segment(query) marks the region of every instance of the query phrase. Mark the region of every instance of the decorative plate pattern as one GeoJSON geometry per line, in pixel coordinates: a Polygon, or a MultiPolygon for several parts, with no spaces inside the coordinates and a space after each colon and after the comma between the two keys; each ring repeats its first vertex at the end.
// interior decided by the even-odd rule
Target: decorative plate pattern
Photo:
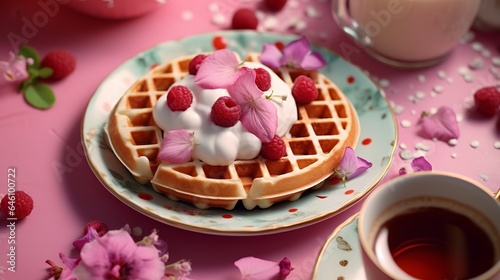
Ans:
{"type": "Polygon", "coordinates": [[[219,32],[197,35],[163,43],[140,53],[125,62],[117,68],[102,82],[89,102],[83,121],[82,139],[88,162],[97,177],[108,190],[124,203],[145,215],[161,222],[189,230],[213,234],[230,235],[244,235],[273,233],[303,227],[330,217],[355,203],[370,191],[385,175],[391,164],[397,141],[397,126],[394,114],[383,93],[363,72],[327,49],[319,46],[314,46],[325,58],[328,63],[321,71],[338,85],[352,102],[360,119],[361,131],[356,150],[356,154],[374,163],[372,168],[360,176],[348,181],[346,186],[336,180],[327,180],[322,188],[307,192],[297,201],[278,203],[267,209],[257,209],[251,210],[237,209],[230,211],[219,209],[202,210],[183,202],[175,202],[156,192],[150,186],[138,184],[113,154],[106,142],[103,127],[114,105],[132,83],[156,64],[185,55],[212,51],[225,47],[239,53],[242,58],[247,52],[260,52],[264,43],[286,43],[298,37],[290,35],[282,35],[249,31],[221,31],[219,32]]]}
{"type": "Polygon", "coordinates": [[[318,256],[313,273],[313,279],[318,280],[330,280],[334,279],[341,280],[361,280],[366,279],[365,272],[363,265],[360,245],[358,239],[358,215],[356,214],[337,227],[337,228],[328,238],[318,256]]]}

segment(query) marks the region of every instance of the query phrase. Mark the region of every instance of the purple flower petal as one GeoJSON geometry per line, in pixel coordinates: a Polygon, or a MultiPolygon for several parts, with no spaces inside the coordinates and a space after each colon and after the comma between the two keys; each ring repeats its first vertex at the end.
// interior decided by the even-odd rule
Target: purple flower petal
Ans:
{"type": "Polygon", "coordinates": [[[73,245],[76,249],[81,250],[85,244],[99,237],[99,235],[97,231],[93,227],[89,227],[87,233],[79,239],[73,242],[73,245]]]}
{"type": "Polygon", "coordinates": [[[432,170],[432,166],[423,156],[419,156],[421,157],[414,158],[411,163],[411,165],[413,169],[415,172],[422,171],[430,171],[432,170]]]}
{"type": "Polygon", "coordinates": [[[280,267],[278,263],[257,258],[253,257],[246,257],[238,260],[234,262],[235,265],[239,270],[241,274],[241,279],[250,280],[267,280],[276,279],[277,276],[280,275],[280,267]]]}
{"type": "Polygon", "coordinates": [[[321,54],[317,52],[311,52],[303,59],[300,65],[301,68],[305,70],[315,70],[324,67],[326,64],[326,62],[321,54]]]}
{"type": "Polygon", "coordinates": [[[447,142],[452,139],[459,139],[460,134],[457,121],[455,112],[449,107],[444,106],[440,107],[436,113],[430,116],[423,116],[420,120],[420,122],[422,129],[420,132],[421,136],[425,138],[431,139],[435,138],[439,140],[447,142]]]}
{"type": "Polygon", "coordinates": [[[287,276],[290,274],[293,269],[291,265],[291,264],[290,260],[286,257],[284,257],[282,261],[279,262],[280,271],[281,275],[286,277],[287,276]]]}
{"type": "Polygon", "coordinates": [[[191,154],[194,149],[195,144],[194,139],[193,133],[187,130],[183,129],[177,130],[171,130],[166,133],[162,142],[160,151],[158,157],[160,160],[165,161],[176,163],[188,162],[191,158],[191,154]]]}
{"type": "Polygon", "coordinates": [[[258,137],[263,142],[270,142],[276,133],[278,123],[276,107],[268,100],[264,98],[262,92],[255,83],[255,73],[252,69],[242,68],[242,74],[238,80],[232,85],[227,88],[230,95],[241,107],[241,115],[240,120],[243,126],[250,132],[258,137]]]}
{"type": "Polygon", "coordinates": [[[260,62],[265,65],[271,68],[275,68],[276,69],[281,67],[282,66],[280,62],[281,58],[283,55],[279,49],[273,44],[265,44],[264,43],[262,52],[259,58],[260,62]]]}
{"type": "Polygon", "coordinates": [[[239,70],[240,63],[234,53],[226,48],[221,50],[218,50],[207,56],[201,64],[195,77],[195,83],[199,86],[206,89],[226,88],[235,82],[241,74],[239,70]]]}
{"type": "Polygon", "coordinates": [[[301,37],[301,38],[293,41],[286,45],[283,49],[283,55],[280,60],[282,66],[287,66],[293,68],[300,68],[301,63],[310,51],[310,45],[308,41],[305,37],[301,37]]]}
{"type": "Polygon", "coordinates": [[[341,178],[344,182],[344,184],[347,179],[351,179],[359,175],[364,172],[372,166],[372,163],[364,159],[357,156],[352,148],[348,146],[345,149],[343,157],[339,165],[335,170],[336,175],[341,178]]]}
{"type": "Polygon", "coordinates": [[[359,175],[364,172],[371,167],[372,167],[372,163],[362,158],[358,157],[357,158],[357,167],[355,171],[349,176],[347,176],[347,179],[351,179],[358,176],[359,175]]]}

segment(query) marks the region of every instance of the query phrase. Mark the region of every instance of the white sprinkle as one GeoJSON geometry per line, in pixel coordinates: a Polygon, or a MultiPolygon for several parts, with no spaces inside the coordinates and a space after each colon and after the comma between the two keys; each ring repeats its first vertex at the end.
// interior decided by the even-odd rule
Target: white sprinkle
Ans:
{"type": "Polygon", "coordinates": [[[403,150],[402,150],[399,155],[400,155],[401,159],[406,160],[412,159],[414,156],[411,150],[407,149],[403,150]]]}
{"type": "Polygon", "coordinates": [[[474,73],[469,73],[471,72],[467,73],[464,76],[464,81],[469,83],[473,82],[475,78],[473,74],[474,73]]]}
{"type": "Polygon", "coordinates": [[[420,143],[416,143],[415,148],[416,150],[429,151],[430,151],[430,146],[426,144],[419,142],[420,143]]]}
{"type": "Polygon", "coordinates": [[[279,26],[278,20],[273,16],[269,16],[264,20],[262,24],[263,28],[270,30],[274,29],[278,26],[279,26]]]}
{"type": "Polygon", "coordinates": [[[389,86],[390,84],[389,80],[385,79],[381,79],[379,82],[379,85],[384,88],[389,86]]]}
{"type": "Polygon", "coordinates": [[[395,110],[393,111],[397,114],[400,114],[404,112],[404,107],[400,105],[395,105],[393,109],[395,110]]]}
{"type": "Polygon", "coordinates": [[[470,142],[470,146],[473,148],[475,148],[479,147],[479,141],[475,140],[474,140],[470,142]]]}
{"type": "Polygon", "coordinates": [[[189,11],[184,11],[186,12],[183,12],[181,16],[182,18],[182,20],[187,21],[189,21],[193,19],[193,13],[189,11]]]}
{"type": "Polygon", "coordinates": [[[453,78],[451,77],[449,77],[445,80],[450,84],[454,83],[453,82],[453,78]]]}
{"type": "Polygon", "coordinates": [[[306,9],[306,15],[311,18],[316,18],[320,17],[320,13],[316,8],[312,6],[308,6],[306,9]]]}
{"type": "Polygon", "coordinates": [[[451,156],[452,158],[456,158],[457,156],[457,154],[456,153],[452,153],[451,156]]]}
{"type": "Polygon", "coordinates": [[[218,12],[220,10],[218,5],[215,3],[211,3],[210,5],[209,3],[208,9],[209,7],[209,11],[214,12],[218,12]]]}
{"type": "Polygon", "coordinates": [[[225,23],[225,16],[221,13],[218,12],[216,13],[212,16],[212,23],[216,24],[217,25],[221,25],[225,23]]]}
{"type": "Polygon", "coordinates": [[[500,67],[500,57],[496,56],[491,58],[492,64],[498,67],[500,67]]]}
{"type": "Polygon", "coordinates": [[[435,107],[433,107],[429,109],[429,113],[432,115],[436,114],[438,109],[435,107]]]}
{"type": "Polygon", "coordinates": [[[407,128],[411,126],[411,122],[408,120],[402,120],[401,122],[401,126],[405,128],[407,128]]]}
{"type": "Polygon", "coordinates": [[[421,74],[421,75],[418,76],[418,81],[422,83],[424,83],[426,80],[425,76],[421,74]]]}
{"type": "Polygon", "coordinates": [[[478,70],[483,68],[484,66],[484,61],[481,57],[477,57],[473,59],[472,59],[469,64],[469,67],[474,70],[478,70]]]}
{"type": "Polygon", "coordinates": [[[468,73],[469,73],[469,69],[465,66],[462,66],[458,68],[458,73],[463,76],[468,73]]]}
{"type": "Polygon", "coordinates": [[[454,138],[455,139],[451,139],[448,141],[448,145],[452,146],[456,146],[458,142],[458,140],[454,138]]]}
{"type": "Polygon", "coordinates": [[[493,142],[495,143],[493,145],[495,149],[500,149],[500,141],[495,141],[497,142],[493,142]]]}
{"type": "Polygon", "coordinates": [[[305,21],[301,20],[297,20],[293,25],[294,29],[297,31],[301,31],[307,28],[307,23],[305,21]]]}
{"type": "Polygon", "coordinates": [[[433,91],[437,93],[440,93],[444,90],[442,86],[441,85],[437,85],[433,87],[433,91]]]}
{"type": "Polygon", "coordinates": [[[408,101],[415,103],[417,102],[415,101],[417,101],[415,96],[413,95],[408,95],[408,98],[407,96],[408,101]]]}
{"type": "Polygon", "coordinates": [[[483,50],[483,46],[482,44],[478,42],[475,42],[471,44],[472,51],[473,50],[479,52],[483,50]]]}
{"type": "Polygon", "coordinates": [[[416,98],[420,100],[424,99],[425,97],[425,92],[421,91],[417,91],[415,94],[416,98]]]}
{"type": "Polygon", "coordinates": [[[469,31],[463,35],[460,41],[461,41],[461,43],[465,44],[470,42],[475,38],[475,34],[473,32],[469,31]]]}
{"type": "Polygon", "coordinates": [[[418,112],[414,109],[413,109],[409,112],[413,115],[416,115],[417,113],[418,112]]]}
{"type": "Polygon", "coordinates": [[[484,181],[488,181],[489,179],[488,175],[484,174],[480,174],[479,177],[484,181]]]}
{"type": "Polygon", "coordinates": [[[446,75],[446,74],[443,70],[439,70],[437,73],[438,77],[442,79],[445,79],[446,75]]]}
{"type": "Polygon", "coordinates": [[[291,8],[295,8],[299,7],[299,2],[294,0],[293,1],[289,1],[288,6],[291,8]]]}
{"type": "Polygon", "coordinates": [[[134,227],[132,230],[132,234],[136,236],[138,236],[142,235],[142,233],[143,231],[141,227],[134,227]]]}
{"type": "Polygon", "coordinates": [[[492,55],[490,50],[486,49],[484,49],[481,51],[481,55],[485,57],[491,57],[491,55],[492,55]]]}
{"type": "Polygon", "coordinates": [[[402,143],[400,143],[399,147],[404,150],[404,149],[408,149],[407,148],[406,144],[402,143]]]}

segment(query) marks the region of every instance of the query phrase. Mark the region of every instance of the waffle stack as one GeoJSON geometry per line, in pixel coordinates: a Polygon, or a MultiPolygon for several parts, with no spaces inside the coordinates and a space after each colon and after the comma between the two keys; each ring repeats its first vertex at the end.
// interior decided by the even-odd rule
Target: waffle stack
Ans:
{"type": "MultiPolygon", "coordinates": [[[[354,147],[359,137],[359,121],[354,109],[347,98],[333,82],[319,72],[284,68],[273,70],[291,87],[298,75],[307,75],[314,80],[319,93],[318,99],[309,104],[298,107],[298,119],[284,138],[287,155],[278,160],[267,160],[261,157],[250,160],[238,160],[227,166],[212,166],[198,160],[181,163],[160,162],[157,158],[163,136],[161,129],[156,125],[152,115],[153,108],[158,99],[167,92],[169,87],[188,73],[188,64],[194,56],[187,56],[157,66],[135,83],[118,102],[110,116],[106,129],[110,144],[116,155],[138,182],[145,184],[150,182],[156,191],[164,194],[171,199],[189,202],[202,209],[216,207],[231,210],[240,202],[247,209],[266,208],[280,201],[298,199],[305,191],[318,185],[332,174],[342,158],[346,146],[354,147]]],[[[247,61],[259,62],[257,52],[247,55],[247,61]]]]}

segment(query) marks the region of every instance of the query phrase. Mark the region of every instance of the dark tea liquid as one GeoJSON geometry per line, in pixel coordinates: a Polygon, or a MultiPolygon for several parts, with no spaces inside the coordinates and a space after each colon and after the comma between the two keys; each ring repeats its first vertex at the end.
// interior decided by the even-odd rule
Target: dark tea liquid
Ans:
{"type": "Polygon", "coordinates": [[[494,246],[489,235],[468,217],[456,213],[442,208],[434,207],[425,207],[410,210],[406,213],[397,216],[384,223],[382,227],[388,230],[388,239],[389,249],[393,258],[398,266],[410,275],[420,279],[468,279],[480,275],[493,266],[496,261],[494,246]]]}

